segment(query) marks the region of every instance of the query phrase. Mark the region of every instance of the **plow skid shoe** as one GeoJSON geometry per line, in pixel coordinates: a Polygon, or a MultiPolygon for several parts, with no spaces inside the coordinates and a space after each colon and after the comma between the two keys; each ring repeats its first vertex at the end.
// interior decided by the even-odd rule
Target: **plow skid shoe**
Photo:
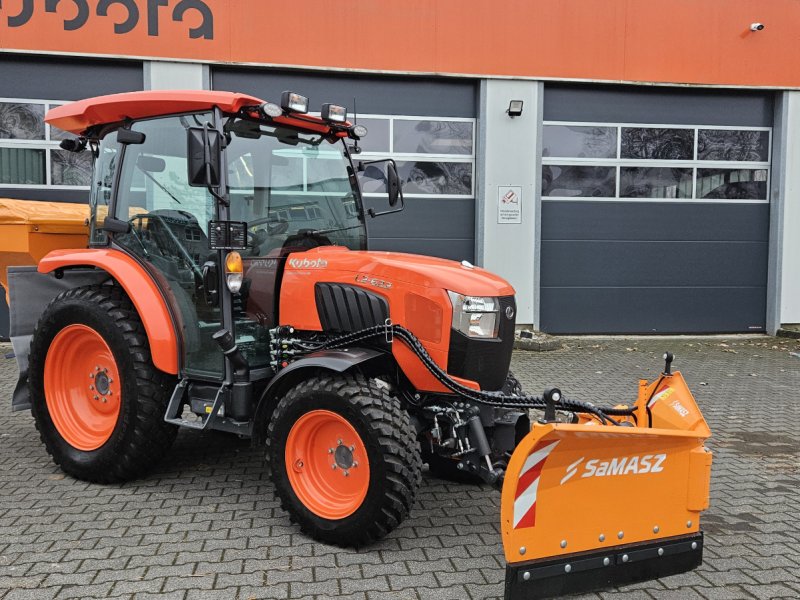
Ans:
{"type": "MultiPolygon", "coordinates": [[[[610,426],[596,422],[536,424],[516,448],[508,465],[501,498],[501,526],[506,561],[506,600],[527,600],[588,591],[680,573],[697,567],[702,561],[703,538],[699,528],[699,513],[707,508],[712,455],[702,443],[711,434],[682,378],[677,373],[641,390],[673,389],[671,402],[679,401],[678,419],[667,420],[641,412],[643,426],[610,426]]],[[[639,404],[653,409],[652,394],[641,394],[639,404]]]]}

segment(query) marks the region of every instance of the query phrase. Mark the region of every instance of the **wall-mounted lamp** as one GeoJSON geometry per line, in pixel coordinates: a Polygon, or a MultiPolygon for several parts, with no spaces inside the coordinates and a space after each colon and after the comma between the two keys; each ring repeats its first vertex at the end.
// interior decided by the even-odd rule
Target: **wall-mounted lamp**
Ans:
{"type": "Polygon", "coordinates": [[[755,22],[750,25],[750,30],[754,32],[758,31],[762,31],[765,27],[766,26],[762,23],[755,22]]]}
{"type": "Polygon", "coordinates": [[[508,107],[507,111],[506,111],[509,117],[513,118],[521,115],[523,111],[523,100],[511,100],[508,107]]]}

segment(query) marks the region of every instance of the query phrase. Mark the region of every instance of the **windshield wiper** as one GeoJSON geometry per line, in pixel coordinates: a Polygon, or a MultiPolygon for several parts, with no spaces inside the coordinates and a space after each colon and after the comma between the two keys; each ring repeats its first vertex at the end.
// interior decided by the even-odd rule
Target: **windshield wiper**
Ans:
{"type": "Polygon", "coordinates": [[[179,204],[182,204],[180,200],[165,186],[156,179],[152,174],[147,171],[143,169],[137,164],[136,167],[148,178],[163,191],[169,195],[173,200],[179,204]]]}

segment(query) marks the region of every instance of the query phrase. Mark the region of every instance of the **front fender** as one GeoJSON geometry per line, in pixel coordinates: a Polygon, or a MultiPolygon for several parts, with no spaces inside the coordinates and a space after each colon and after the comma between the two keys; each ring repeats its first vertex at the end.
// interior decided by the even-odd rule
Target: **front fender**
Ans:
{"type": "Polygon", "coordinates": [[[74,249],[52,251],[39,262],[37,270],[41,273],[48,273],[65,268],[84,266],[91,266],[107,271],[124,290],[133,303],[144,326],[150,347],[153,363],[159,370],[177,376],[179,363],[178,342],[172,319],[163,296],[151,275],[134,259],[121,251],[113,249],[74,249]]]}
{"type": "Polygon", "coordinates": [[[354,367],[374,361],[392,357],[385,352],[367,348],[352,348],[350,349],[341,349],[323,350],[311,353],[300,359],[293,362],[278,373],[269,383],[261,395],[254,417],[253,437],[254,443],[263,443],[265,435],[266,425],[276,404],[289,389],[304,379],[310,371],[326,370],[341,373],[348,371],[354,367]]]}

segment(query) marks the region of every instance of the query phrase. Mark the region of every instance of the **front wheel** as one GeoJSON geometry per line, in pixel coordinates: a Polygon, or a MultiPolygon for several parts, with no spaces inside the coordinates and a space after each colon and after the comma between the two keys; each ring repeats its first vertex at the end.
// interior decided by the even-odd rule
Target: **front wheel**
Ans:
{"type": "Polygon", "coordinates": [[[279,402],[270,421],[267,438],[267,456],[276,493],[292,521],[299,524],[303,532],[320,541],[337,545],[358,547],[382,538],[399,525],[409,513],[421,481],[421,461],[419,445],[408,415],[399,401],[373,382],[359,376],[332,374],[313,376],[291,389],[279,402]]]}

